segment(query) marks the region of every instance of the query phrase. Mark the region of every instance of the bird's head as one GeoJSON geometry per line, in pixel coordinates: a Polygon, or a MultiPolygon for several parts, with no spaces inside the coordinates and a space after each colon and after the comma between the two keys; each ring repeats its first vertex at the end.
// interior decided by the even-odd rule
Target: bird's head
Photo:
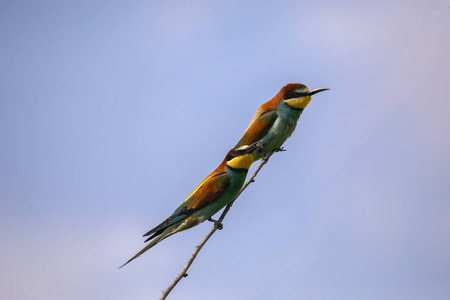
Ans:
{"type": "Polygon", "coordinates": [[[234,169],[243,169],[248,170],[253,162],[253,151],[259,146],[255,144],[250,146],[245,145],[235,149],[230,150],[227,155],[226,158],[226,165],[231,168],[234,169]]]}
{"type": "Polygon", "coordinates": [[[295,109],[299,109],[303,110],[307,106],[311,100],[311,96],[315,94],[330,89],[326,88],[322,88],[310,90],[303,84],[298,83],[296,84],[288,84],[282,89],[283,101],[286,104],[290,107],[295,109]]]}

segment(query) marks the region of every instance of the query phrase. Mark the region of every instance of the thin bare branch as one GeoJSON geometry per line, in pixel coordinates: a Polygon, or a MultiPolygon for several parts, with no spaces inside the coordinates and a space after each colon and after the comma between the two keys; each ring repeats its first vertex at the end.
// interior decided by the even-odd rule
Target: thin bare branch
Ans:
{"type": "Polygon", "coordinates": [[[260,163],[250,178],[246,182],[241,189],[233,201],[228,204],[217,221],[214,222],[214,226],[197,246],[196,246],[194,251],[182,270],[166,290],[163,291],[161,296],[159,300],[164,300],[183,277],[188,277],[187,271],[204,245],[215,232],[217,230],[222,228],[221,224],[233,204],[239,196],[247,187],[250,183],[254,182],[254,179],[263,166],[267,163],[270,157],[276,152],[281,151],[286,151],[282,148],[272,152],[268,154],[262,158],[260,163]]]}

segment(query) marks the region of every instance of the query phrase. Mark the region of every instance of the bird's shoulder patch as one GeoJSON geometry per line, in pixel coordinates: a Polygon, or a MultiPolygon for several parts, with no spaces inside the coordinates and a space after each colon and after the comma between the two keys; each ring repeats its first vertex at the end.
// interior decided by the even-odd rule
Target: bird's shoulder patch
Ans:
{"type": "Polygon", "coordinates": [[[187,204],[186,208],[189,210],[195,210],[199,209],[212,202],[216,199],[227,190],[229,183],[229,179],[228,175],[225,171],[224,173],[219,173],[212,176],[200,187],[196,191],[192,196],[192,201],[188,201],[191,203],[185,203],[187,204]]]}

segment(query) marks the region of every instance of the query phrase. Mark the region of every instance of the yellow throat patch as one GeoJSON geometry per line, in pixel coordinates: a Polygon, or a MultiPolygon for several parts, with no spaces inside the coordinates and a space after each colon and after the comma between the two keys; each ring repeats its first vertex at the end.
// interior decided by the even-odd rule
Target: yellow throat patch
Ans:
{"type": "Polygon", "coordinates": [[[253,156],[251,153],[236,157],[227,162],[227,165],[232,168],[237,169],[247,169],[247,171],[253,162],[253,156]]]}
{"type": "Polygon", "coordinates": [[[309,104],[311,100],[311,96],[306,96],[296,99],[284,100],[285,103],[289,106],[296,109],[304,109],[309,104]]]}

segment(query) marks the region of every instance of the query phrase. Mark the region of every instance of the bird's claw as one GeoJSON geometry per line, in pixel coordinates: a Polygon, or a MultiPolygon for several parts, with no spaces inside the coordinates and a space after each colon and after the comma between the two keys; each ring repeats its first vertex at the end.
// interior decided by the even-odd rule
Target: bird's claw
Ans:
{"type": "Polygon", "coordinates": [[[255,152],[258,148],[257,154],[258,152],[258,156],[262,156],[260,157],[264,158],[268,156],[266,152],[264,152],[264,146],[261,144],[257,142],[256,142],[252,144],[255,149],[255,152]]]}
{"type": "Polygon", "coordinates": [[[218,230],[222,230],[223,229],[223,225],[220,221],[216,220],[215,220],[210,217],[211,218],[206,219],[209,221],[214,223],[218,230]]]}
{"type": "Polygon", "coordinates": [[[262,159],[266,161],[267,162],[269,158],[273,153],[286,151],[287,150],[283,147],[282,147],[275,149],[271,152],[270,153],[266,153],[264,152],[260,153],[262,157],[262,159]]]}

